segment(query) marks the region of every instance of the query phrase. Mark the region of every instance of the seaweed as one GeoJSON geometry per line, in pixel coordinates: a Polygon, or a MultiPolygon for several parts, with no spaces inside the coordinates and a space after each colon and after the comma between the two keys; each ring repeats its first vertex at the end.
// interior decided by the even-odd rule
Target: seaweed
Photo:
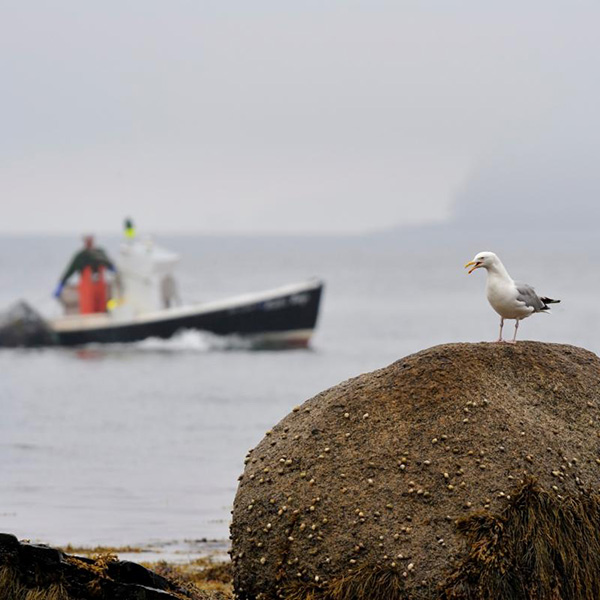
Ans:
{"type": "Polygon", "coordinates": [[[292,582],[283,587],[282,596],[287,600],[361,600],[365,599],[392,600],[405,600],[406,596],[404,578],[400,570],[394,567],[373,566],[366,564],[350,573],[325,584],[320,584],[313,582],[292,582]]]}
{"type": "Polygon", "coordinates": [[[586,600],[595,600],[600,597],[600,496],[594,492],[563,496],[544,490],[534,478],[529,478],[512,498],[500,516],[483,513],[475,514],[458,521],[457,526],[467,543],[467,552],[465,557],[441,587],[440,600],[586,600]]]}
{"type": "Polygon", "coordinates": [[[70,597],[64,585],[60,582],[54,583],[48,585],[29,587],[23,580],[17,568],[5,565],[0,567],[0,591],[2,599],[11,600],[70,600],[70,597]]]}

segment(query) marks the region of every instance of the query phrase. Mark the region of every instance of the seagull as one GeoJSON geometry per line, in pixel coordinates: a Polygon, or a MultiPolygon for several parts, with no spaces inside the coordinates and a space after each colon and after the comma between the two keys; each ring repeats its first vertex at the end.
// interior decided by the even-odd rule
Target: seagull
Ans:
{"type": "Polygon", "coordinates": [[[516,337],[520,321],[535,313],[545,312],[550,310],[549,304],[557,303],[561,301],[537,295],[533,287],[527,284],[516,282],[512,279],[504,266],[496,254],[487,251],[478,253],[473,260],[466,264],[465,268],[471,267],[467,273],[471,274],[475,269],[482,268],[487,269],[487,279],[486,290],[487,298],[491,306],[501,316],[498,342],[502,342],[502,332],[505,319],[516,319],[513,339],[508,343],[516,343],[516,337]]]}

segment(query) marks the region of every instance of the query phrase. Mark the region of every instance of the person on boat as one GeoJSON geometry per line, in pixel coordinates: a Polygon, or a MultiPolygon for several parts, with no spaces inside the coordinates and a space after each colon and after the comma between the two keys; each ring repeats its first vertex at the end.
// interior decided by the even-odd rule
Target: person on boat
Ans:
{"type": "Polygon", "coordinates": [[[95,246],[93,236],[88,235],[83,238],[84,242],[84,248],[75,254],[65,271],[54,293],[55,298],[60,298],[64,287],[73,274],[79,273],[79,314],[87,314],[107,311],[107,287],[104,275],[105,268],[113,272],[117,270],[103,249],[95,246]]]}

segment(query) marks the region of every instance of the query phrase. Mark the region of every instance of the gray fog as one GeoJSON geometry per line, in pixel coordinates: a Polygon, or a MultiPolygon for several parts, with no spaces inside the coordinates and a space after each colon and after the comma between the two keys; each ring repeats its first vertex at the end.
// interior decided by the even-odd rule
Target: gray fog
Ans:
{"type": "Polygon", "coordinates": [[[600,4],[587,0],[484,3],[475,0],[399,1],[265,1],[139,0],[92,3],[75,0],[4,0],[0,5],[0,79],[2,83],[0,123],[0,233],[116,231],[127,214],[146,230],[161,232],[248,233],[349,233],[377,231],[395,226],[449,221],[469,227],[480,223],[537,225],[578,226],[598,217],[598,72],[600,4]]]}

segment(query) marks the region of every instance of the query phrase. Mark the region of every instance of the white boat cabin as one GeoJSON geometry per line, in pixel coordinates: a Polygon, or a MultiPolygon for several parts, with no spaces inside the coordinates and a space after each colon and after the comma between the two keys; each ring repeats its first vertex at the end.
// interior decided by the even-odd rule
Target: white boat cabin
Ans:
{"type": "Polygon", "coordinates": [[[155,244],[151,238],[126,241],[121,244],[119,255],[116,260],[117,270],[117,275],[113,293],[113,300],[108,308],[116,316],[123,318],[131,317],[148,312],[152,312],[176,306],[181,304],[175,277],[175,271],[180,259],[178,255],[155,244]]]}

